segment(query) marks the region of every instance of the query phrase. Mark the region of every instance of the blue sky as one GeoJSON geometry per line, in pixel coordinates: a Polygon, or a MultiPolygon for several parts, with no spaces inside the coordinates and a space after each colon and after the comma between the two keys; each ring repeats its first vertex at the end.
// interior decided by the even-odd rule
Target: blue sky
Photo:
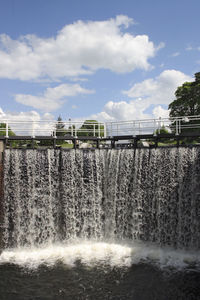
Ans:
{"type": "Polygon", "coordinates": [[[46,119],[57,118],[59,114],[64,119],[96,119],[105,121],[116,120],[125,120],[163,116],[168,116],[167,106],[173,100],[176,88],[184,82],[193,80],[194,73],[200,71],[200,21],[199,16],[200,4],[198,0],[187,1],[183,0],[142,0],[138,1],[132,0],[103,0],[99,1],[91,0],[0,0],[0,117],[4,118],[27,119],[46,119]]]}

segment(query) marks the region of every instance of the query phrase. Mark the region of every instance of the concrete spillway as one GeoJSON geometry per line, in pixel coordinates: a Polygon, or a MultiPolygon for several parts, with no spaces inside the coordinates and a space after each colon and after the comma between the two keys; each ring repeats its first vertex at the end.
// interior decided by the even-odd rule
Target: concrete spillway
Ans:
{"type": "Polygon", "coordinates": [[[4,194],[3,209],[4,213],[3,226],[3,237],[4,247],[14,247],[46,245],[78,238],[100,241],[112,241],[135,240],[153,242],[160,245],[168,245],[179,248],[200,249],[200,150],[197,146],[193,148],[176,148],[109,150],[59,150],[55,149],[39,150],[6,149],[4,155],[4,194]]]}

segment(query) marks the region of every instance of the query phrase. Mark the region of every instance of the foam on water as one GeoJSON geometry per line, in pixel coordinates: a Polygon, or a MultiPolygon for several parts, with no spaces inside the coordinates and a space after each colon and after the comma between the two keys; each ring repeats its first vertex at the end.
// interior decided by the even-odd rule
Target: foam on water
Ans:
{"type": "Polygon", "coordinates": [[[200,266],[200,254],[194,251],[200,249],[200,190],[199,186],[200,178],[200,148],[153,149],[97,150],[93,151],[79,150],[64,151],[56,149],[42,150],[34,150],[6,149],[4,157],[4,202],[3,241],[5,249],[0,256],[0,263],[11,263],[33,269],[43,264],[53,267],[58,261],[67,266],[72,267],[79,261],[87,266],[99,265],[106,265],[120,267],[127,267],[142,262],[152,263],[164,267],[184,268],[191,265],[200,266]],[[187,251],[182,249],[191,249],[187,251]]]}
{"type": "Polygon", "coordinates": [[[39,248],[21,248],[5,250],[0,256],[0,264],[7,264],[5,263],[15,264],[30,269],[35,269],[42,265],[46,265],[50,268],[60,262],[70,268],[75,266],[77,261],[79,261],[86,266],[91,267],[97,265],[115,267],[129,267],[132,265],[140,263],[147,263],[154,264],[162,268],[170,268],[183,269],[191,266],[200,267],[200,253],[196,252],[179,250],[175,250],[171,248],[160,248],[155,246],[142,243],[128,243],[124,245],[115,243],[93,242],[89,241],[81,242],[76,241],[74,243],[62,245],[55,245],[39,248]]]}

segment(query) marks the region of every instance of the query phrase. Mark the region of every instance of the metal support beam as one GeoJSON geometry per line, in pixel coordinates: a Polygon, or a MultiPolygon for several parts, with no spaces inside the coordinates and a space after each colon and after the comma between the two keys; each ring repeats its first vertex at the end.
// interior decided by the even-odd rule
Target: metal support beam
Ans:
{"type": "Polygon", "coordinates": [[[99,139],[97,139],[96,144],[96,148],[99,149],[99,145],[100,145],[99,139]]]}
{"type": "Polygon", "coordinates": [[[31,141],[31,146],[34,150],[35,147],[34,138],[32,138],[31,141]]]}
{"type": "Polygon", "coordinates": [[[77,147],[77,143],[76,139],[74,139],[72,140],[73,144],[73,148],[76,149],[77,147]]]}
{"type": "Polygon", "coordinates": [[[155,140],[155,147],[158,147],[158,139],[156,135],[155,140]]]}
{"type": "Polygon", "coordinates": [[[53,147],[55,150],[56,146],[56,138],[53,138],[53,147]]]}
{"type": "Polygon", "coordinates": [[[111,140],[111,148],[114,149],[115,147],[115,140],[111,140]]]}
{"type": "Polygon", "coordinates": [[[133,144],[135,149],[136,149],[138,145],[137,146],[138,139],[136,137],[134,140],[134,144],[133,144]]]}

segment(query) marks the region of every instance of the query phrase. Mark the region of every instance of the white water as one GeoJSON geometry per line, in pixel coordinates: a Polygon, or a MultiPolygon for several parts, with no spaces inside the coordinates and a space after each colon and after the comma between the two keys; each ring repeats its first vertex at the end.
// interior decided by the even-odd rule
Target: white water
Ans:
{"type": "Polygon", "coordinates": [[[200,263],[199,254],[191,251],[200,248],[200,152],[199,148],[172,149],[102,150],[72,150],[68,151],[56,150],[6,150],[4,161],[4,230],[3,235],[5,247],[11,249],[3,251],[0,257],[0,263],[14,263],[32,268],[36,268],[40,264],[54,265],[58,260],[69,266],[73,266],[77,260],[87,265],[103,263],[113,266],[127,266],[145,260],[149,260],[161,266],[176,266],[183,267],[190,263],[200,263]],[[188,251],[159,248],[165,246],[189,249],[188,251]],[[111,240],[113,243],[104,243],[111,240]]]}
{"type": "Polygon", "coordinates": [[[128,243],[124,245],[121,244],[85,241],[77,241],[66,245],[62,244],[39,248],[21,248],[5,250],[0,256],[0,264],[9,263],[19,265],[19,266],[31,269],[36,269],[41,265],[45,265],[52,267],[58,263],[61,263],[67,267],[70,268],[75,266],[77,261],[79,261],[87,267],[91,267],[97,265],[115,267],[129,267],[135,264],[147,262],[158,266],[161,268],[168,268],[183,269],[191,266],[200,268],[200,253],[193,251],[175,250],[171,248],[162,248],[142,243],[128,243]]]}

